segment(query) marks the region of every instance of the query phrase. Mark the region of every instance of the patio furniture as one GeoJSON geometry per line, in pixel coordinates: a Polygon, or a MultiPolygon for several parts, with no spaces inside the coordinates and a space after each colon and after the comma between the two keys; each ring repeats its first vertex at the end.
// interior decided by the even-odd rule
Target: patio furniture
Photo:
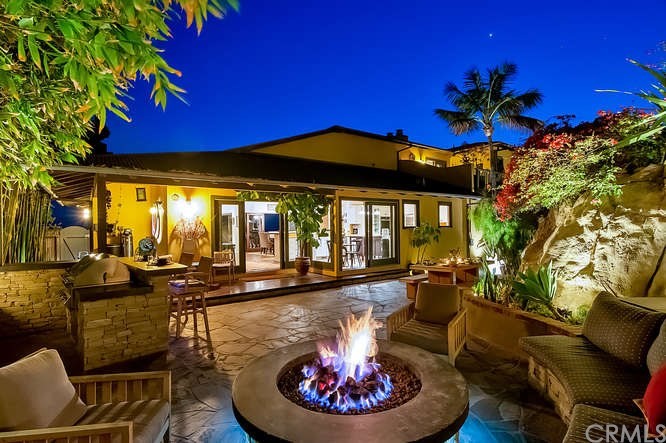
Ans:
{"type": "Polygon", "coordinates": [[[176,320],[176,337],[180,337],[182,327],[187,323],[189,314],[193,315],[193,326],[195,336],[198,336],[198,330],[197,313],[201,313],[203,317],[206,333],[206,337],[209,342],[211,341],[206,302],[205,296],[209,289],[209,285],[212,271],[212,258],[203,256],[199,260],[199,271],[182,274],[179,278],[168,282],[169,296],[169,304],[171,308],[171,312],[170,316],[176,320]]]}
{"type": "Polygon", "coordinates": [[[471,264],[445,265],[439,264],[437,265],[411,265],[409,269],[419,271],[426,271],[428,275],[428,281],[432,283],[451,284],[456,284],[471,285],[478,277],[479,264],[471,264]]]}
{"type": "Polygon", "coordinates": [[[664,321],[666,314],[648,310],[631,304],[603,291],[595,299],[584,324],[582,336],[568,337],[558,335],[525,337],[520,340],[520,346],[528,355],[528,379],[531,385],[554,402],[556,410],[565,422],[571,422],[573,407],[578,404],[586,404],[631,414],[637,414],[638,410],[633,403],[633,399],[642,398],[652,373],[666,361],[666,327],[664,321]]]}
{"type": "Polygon", "coordinates": [[[109,441],[127,443],[169,441],[171,390],[170,371],[96,375],[68,377],[59,355],[55,350],[42,349],[0,370],[0,430],[0,442],[53,441],[109,441]]]}
{"type": "Polygon", "coordinates": [[[406,294],[407,298],[411,300],[415,300],[417,291],[419,284],[428,280],[428,276],[425,274],[417,274],[404,277],[400,278],[399,281],[405,283],[406,289],[406,294]]]}
{"type": "MultiPolygon", "coordinates": [[[[621,431],[624,426],[631,435],[638,426],[641,433],[646,423],[644,419],[638,417],[583,404],[578,404],[573,409],[570,425],[564,438],[563,443],[578,443],[601,442],[607,441],[608,425],[616,427],[621,431]]],[[[642,441],[640,438],[634,441],[642,441]]],[[[628,442],[632,440],[621,440],[628,442]]]]}
{"type": "Polygon", "coordinates": [[[259,238],[260,252],[263,254],[274,254],[274,240],[267,232],[261,231],[259,234],[259,238]]]}
{"type": "Polygon", "coordinates": [[[466,343],[466,310],[461,308],[461,299],[458,287],[454,285],[443,285],[423,282],[419,285],[416,297],[416,301],[391,314],[387,319],[387,336],[390,341],[396,341],[420,347],[434,353],[447,355],[451,365],[455,365],[455,360],[466,343]]]}
{"type": "Polygon", "coordinates": [[[364,259],[364,250],[363,252],[364,243],[363,239],[351,239],[350,260],[352,268],[356,262],[359,268],[362,266],[364,259]]]}
{"type": "Polygon", "coordinates": [[[235,251],[232,249],[226,249],[222,251],[213,252],[212,277],[214,282],[218,272],[226,270],[227,272],[227,280],[230,285],[232,280],[235,280],[235,251]]]}

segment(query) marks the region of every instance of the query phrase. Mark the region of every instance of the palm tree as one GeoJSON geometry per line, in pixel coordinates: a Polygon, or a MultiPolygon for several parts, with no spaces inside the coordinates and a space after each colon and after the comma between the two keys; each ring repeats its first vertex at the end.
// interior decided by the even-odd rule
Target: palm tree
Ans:
{"type": "Polygon", "coordinates": [[[434,113],[446,122],[452,132],[457,135],[465,134],[481,129],[487,137],[490,155],[490,165],[491,187],[495,188],[496,153],[493,147],[493,135],[496,122],[510,128],[525,129],[533,131],[543,126],[543,122],[537,119],[523,115],[524,112],[540,104],[543,99],[542,93],[535,89],[530,89],[524,92],[518,92],[511,88],[510,84],[517,72],[517,64],[506,62],[489,70],[485,79],[477,68],[470,69],[464,75],[463,90],[450,81],[445,85],[444,94],[456,110],[435,109],[434,113]]]}

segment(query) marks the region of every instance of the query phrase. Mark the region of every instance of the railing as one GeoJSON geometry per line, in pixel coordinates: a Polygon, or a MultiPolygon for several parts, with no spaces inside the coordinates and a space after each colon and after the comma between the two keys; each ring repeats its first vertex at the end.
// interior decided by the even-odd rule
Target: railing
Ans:
{"type": "Polygon", "coordinates": [[[495,172],[491,174],[490,170],[486,169],[474,168],[472,175],[472,191],[475,192],[480,193],[489,187],[493,185],[493,181],[492,178],[494,177],[494,187],[498,187],[503,183],[504,173],[500,172],[495,172]]]}

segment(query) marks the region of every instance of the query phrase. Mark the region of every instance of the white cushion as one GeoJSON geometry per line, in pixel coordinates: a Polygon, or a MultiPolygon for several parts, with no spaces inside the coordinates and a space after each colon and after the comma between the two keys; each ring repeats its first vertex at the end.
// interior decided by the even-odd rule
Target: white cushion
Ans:
{"type": "Polygon", "coordinates": [[[86,413],[86,405],[81,401],[67,375],[63,364],[56,350],[44,349],[7,366],[0,368],[0,431],[22,430],[49,427],[69,426],[74,424],[86,413]]]}

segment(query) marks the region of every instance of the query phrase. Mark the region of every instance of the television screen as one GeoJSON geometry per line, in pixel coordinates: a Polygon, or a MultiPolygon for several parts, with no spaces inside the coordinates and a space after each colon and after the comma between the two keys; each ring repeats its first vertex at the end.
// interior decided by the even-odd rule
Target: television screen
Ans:
{"type": "Polygon", "coordinates": [[[275,232],[279,231],[279,214],[272,214],[268,213],[264,215],[264,230],[267,232],[275,232]]]}

